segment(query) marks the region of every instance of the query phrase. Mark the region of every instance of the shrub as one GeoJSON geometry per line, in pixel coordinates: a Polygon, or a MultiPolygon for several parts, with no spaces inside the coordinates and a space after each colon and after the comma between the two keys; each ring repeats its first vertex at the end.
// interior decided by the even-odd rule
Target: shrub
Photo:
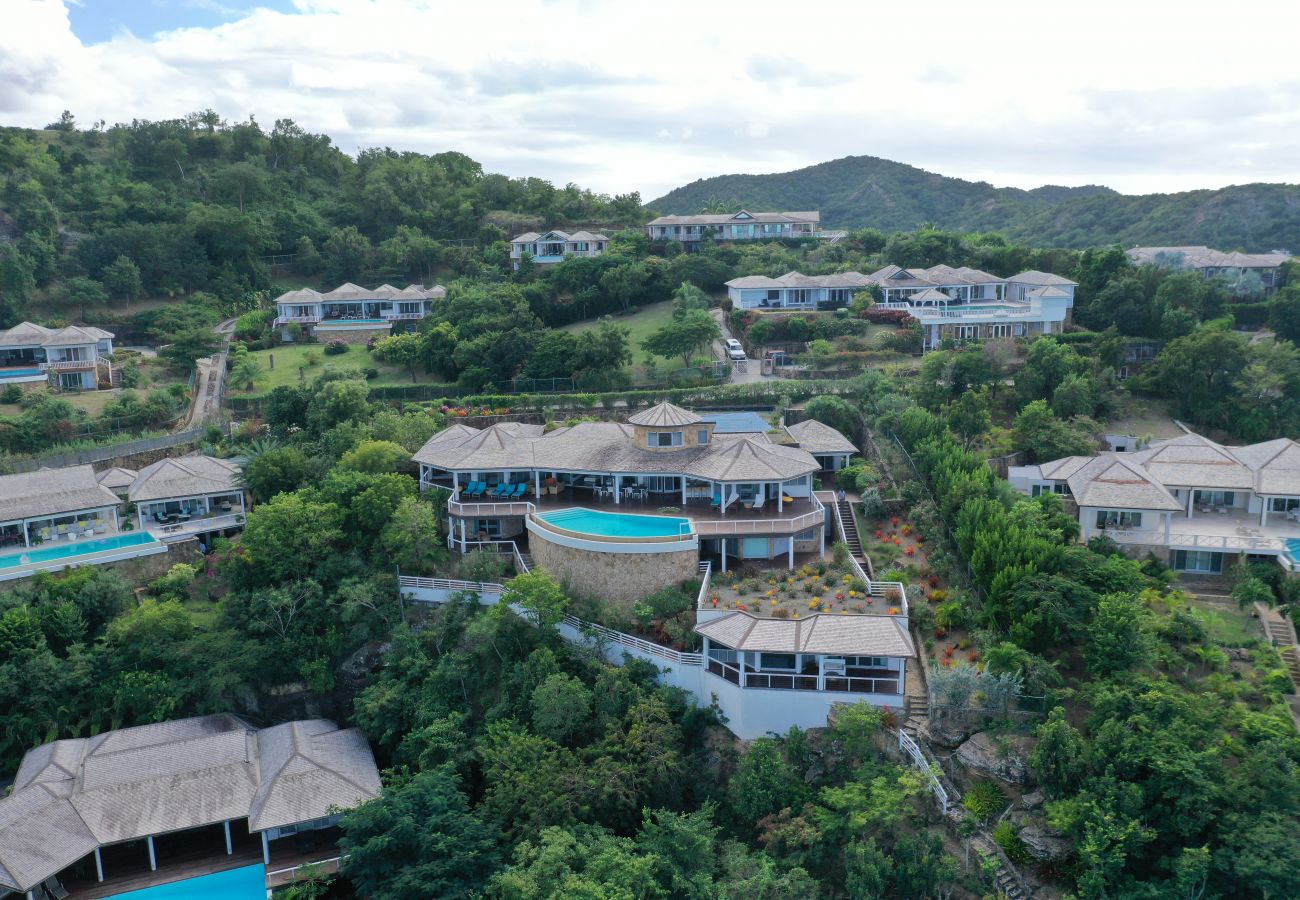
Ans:
{"type": "Polygon", "coordinates": [[[321,361],[320,354],[313,350],[305,353],[303,357],[304,363],[306,367],[313,367],[319,365],[321,361]]]}
{"type": "Polygon", "coordinates": [[[975,783],[963,799],[963,805],[978,821],[983,822],[1000,810],[1006,801],[1005,793],[993,782],[988,780],[975,783]]]}
{"type": "Polygon", "coordinates": [[[379,376],[379,370],[374,367],[366,367],[362,369],[362,373],[367,380],[373,380],[379,376]]]}
{"type": "Polygon", "coordinates": [[[1026,846],[1020,838],[1010,821],[1004,820],[995,827],[992,833],[993,840],[1013,863],[1020,865],[1028,864],[1032,858],[1026,846]]]}
{"type": "Polygon", "coordinates": [[[327,355],[339,355],[347,353],[349,349],[349,345],[344,341],[340,339],[333,339],[324,344],[324,353],[327,355]]]}
{"type": "Polygon", "coordinates": [[[23,398],[23,390],[18,384],[13,384],[5,387],[2,393],[0,391],[0,402],[7,404],[18,404],[23,398]]]}

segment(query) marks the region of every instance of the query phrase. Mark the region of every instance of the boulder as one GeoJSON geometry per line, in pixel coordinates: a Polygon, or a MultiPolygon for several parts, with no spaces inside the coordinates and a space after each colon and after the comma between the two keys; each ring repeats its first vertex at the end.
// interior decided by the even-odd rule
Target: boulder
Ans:
{"type": "Polygon", "coordinates": [[[1035,743],[1034,738],[1020,734],[979,732],[972,736],[958,747],[952,759],[974,778],[993,778],[1008,784],[1017,785],[1025,784],[1030,778],[1028,756],[1035,743]]]}
{"type": "Polygon", "coordinates": [[[965,727],[956,723],[952,723],[934,718],[930,718],[920,729],[923,737],[931,744],[948,749],[956,748],[969,738],[978,729],[965,727]]]}
{"type": "Polygon", "coordinates": [[[1057,862],[1067,859],[1075,853],[1074,843],[1068,838],[1050,829],[1044,824],[1030,824],[1020,829],[1018,836],[1031,856],[1035,859],[1044,862],[1057,862]]]}
{"type": "Polygon", "coordinates": [[[1042,806],[1045,801],[1044,794],[1040,791],[1033,791],[1020,796],[1018,805],[1023,809],[1030,810],[1037,809],[1042,806]]]}

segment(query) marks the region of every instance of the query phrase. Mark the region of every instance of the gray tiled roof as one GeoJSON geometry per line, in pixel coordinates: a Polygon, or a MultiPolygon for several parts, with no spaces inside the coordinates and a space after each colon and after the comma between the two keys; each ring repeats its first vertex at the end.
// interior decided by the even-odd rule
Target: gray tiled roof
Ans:
{"type": "Polygon", "coordinates": [[[1158,256],[1181,255],[1184,267],[1195,269],[1212,268],[1274,268],[1291,258],[1290,254],[1283,252],[1253,254],[1221,251],[1204,246],[1169,246],[1165,247],[1135,247],[1125,252],[1137,264],[1151,264],[1156,262],[1158,256]]]}
{"type": "Polygon", "coordinates": [[[701,422],[700,417],[692,412],[665,401],[657,404],[628,418],[629,424],[654,428],[671,427],[683,427],[701,422]]]}
{"type": "Polygon", "coordinates": [[[1092,459],[1069,476],[1067,481],[1075,501],[1081,507],[1177,511],[1184,508],[1157,480],[1143,471],[1141,467],[1124,458],[1127,454],[1106,453],[1092,459]]]}
{"type": "Polygon", "coordinates": [[[181,457],[168,457],[151,464],[140,471],[128,491],[128,498],[132,503],[209,494],[233,493],[240,490],[241,474],[239,466],[234,462],[207,456],[196,455],[181,457]]]}
{"type": "Polygon", "coordinates": [[[1191,486],[1206,488],[1250,490],[1255,482],[1254,473],[1228,449],[1200,435],[1186,433],[1176,438],[1155,443],[1143,450],[1128,454],[1134,464],[1140,465],[1150,476],[1163,485],[1174,487],[1191,486]]]}
{"type": "Polygon", "coordinates": [[[90,326],[69,326],[59,329],[52,329],[29,322],[23,322],[6,331],[0,331],[0,346],[40,346],[45,347],[90,345],[113,337],[113,333],[90,326]]]}
{"type": "Polygon", "coordinates": [[[715,433],[709,444],[669,450],[650,450],[636,446],[633,425],[598,422],[564,427],[543,434],[540,426],[513,426],[516,431],[499,424],[478,432],[461,426],[460,437],[433,436],[412,458],[417,462],[447,470],[464,471],[525,470],[660,474],[683,474],[720,481],[785,480],[819,470],[816,460],[804,450],[771,444],[764,435],[715,433]]]}
{"type": "Polygon", "coordinates": [[[659,217],[646,224],[650,226],[673,225],[688,225],[719,226],[731,224],[818,223],[820,219],[819,211],[797,211],[757,213],[741,210],[736,213],[685,215],[668,215],[659,217]],[[747,218],[740,219],[736,218],[742,212],[747,214],[747,218]]]}
{"type": "Polygon", "coordinates": [[[889,265],[867,276],[868,282],[892,288],[937,288],[981,284],[998,284],[1005,280],[986,272],[967,267],[955,268],[942,264],[927,268],[904,269],[896,265],[889,265]]]}
{"type": "Polygon", "coordinates": [[[805,275],[796,271],[791,271],[777,278],[771,278],[761,275],[740,277],[726,282],[726,286],[737,289],[818,288],[848,288],[865,286],[870,283],[868,277],[857,272],[832,273],[823,275],[805,275]]]}
{"type": "Polygon", "coordinates": [[[295,722],[260,730],[232,715],[212,715],[112,731],[95,737],[61,741],[33,749],[23,759],[13,794],[0,800],[0,885],[24,890],[67,867],[99,846],[248,816],[253,831],[325,817],[333,807],[347,808],[380,794],[379,775],[366,741],[356,729],[340,730],[326,719],[295,722]]]}
{"type": "Polygon", "coordinates": [[[762,618],[738,611],[696,626],[693,631],[733,650],[841,655],[859,655],[909,658],[917,655],[903,619],[894,616],[814,614],[800,619],[778,619],[762,618]]]}
{"type": "Polygon", "coordinates": [[[412,284],[400,290],[388,283],[372,290],[352,283],[345,283],[330,291],[322,294],[307,288],[286,292],[275,299],[276,305],[314,304],[322,302],[338,302],[342,301],[355,302],[370,300],[421,300],[438,299],[446,296],[446,288],[440,285],[435,285],[430,288],[412,284]]]}
{"type": "Polygon", "coordinates": [[[1055,274],[1033,270],[1028,270],[1006,279],[1010,283],[1030,284],[1044,286],[1050,285],[1059,286],[1077,286],[1076,282],[1055,274]]]}
{"type": "Polygon", "coordinates": [[[801,422],[786,426],[786,431],[797,441],[800,448],[811,453],[856,453],[858,449],[850,440],[837,430],[815,419],[809,419],[801,422]]]}
{"type": "Polygon", "coordinates": [[[42,469],[32,472],[0,476],[0,522],[114,506],[120,503],[119,498],[97,481],[93,468],[89,464],[55,469],[42,469]]]}
{"type": "Polygon", "coordinates": [[[98,473],[96,477],[98,482],[111,490],[127,489],[135,480],[137,476],[137,471],[121,467],[112,467],[98,473]]]}

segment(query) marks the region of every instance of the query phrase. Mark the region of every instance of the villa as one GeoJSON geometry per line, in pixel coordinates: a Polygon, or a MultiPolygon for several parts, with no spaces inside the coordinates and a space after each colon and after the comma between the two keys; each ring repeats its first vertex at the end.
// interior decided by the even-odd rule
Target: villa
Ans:
{"type": "Polygon", "coordinates": [[[923,351],[938,349],[945,340],[960,343],[971,340],[1026,337],[1062,332],[1071,319],[1076,282],[1050,273],[1027,271],[1003,280],[980,270],[939,265],[926,269],[905,269],[891,265],[867,276],[869,282],[881,290],[883,298],[876,308],[904,310],[923,327],[923,351]]]}
{"type": "Polygon", "coordinates": [[[0,333],[0,386],[15,384],[50,385],[59,389],[73,391],[92,390],[113,385],[111,361],[113,334],[98,328],[87,326],[69,326],[57,329],[48,328],[29,322],[24,322],[0,333]]]}
{"type": "Polygon", "coordinates": [[[1093,457],[1069,457],[1033,466],[1011,467],[1008,480],[1020,491],[1034,497],[1045,492],[1061,493],[1077,513],[1084,541],[1103,534],[1138,555],[1154,551],[1178,571],[1203,574],[1223,574],[1238,560],[1275,562],[1291,573],[1300,571],[1300,444],[1287,438],[1243,446],[1225,446],[1191,432],[1177,438],[1155,442],[1136,452],[1106,452],[1093,457]]]}
{"type": "Polygon", "coordinates": [[[270,866],[274,840],[295,834],[316,833],[316,854],[302,862],[324,862],[338,857],[334,843],[341,812],[380,794],[380,777],[370,748],[358,729],[340,729],[331,721],[315,718],[260,729],[231,714],[217,714],[104,732],[95,736],[52,741],[27,752],[20,765],[10,794],[0,800],[0,895],[12,891],[30,900],[88,889],[119,873],[139,873],[147,859],[150,884],[177,880],[167,874],[168,861],[202,852],[212,860],[207,870],[234,868],[252,862],[270,866]]]}
{"type": "MultiPolygon", "coordinates": [[[[813,477],[824,465],[788,430],[771,437],[764,431],[720,430],[719,423],[665,402],[618,422],[590,422],[547,430],[539,425],[504,423],[480,430],[456,424],[432,437],[416,454],[422,489],[439,487],[453,492],[448,506],[452,545],[463,551],[480,541],[526,540],[533,555],[552,571],[569,573],[595,592],[644,595],[646,582],[628,577],[641,570],[656,585],[682,581],[696,571],[701,557],[717,559],[722,570],[740,560],[774,561],[793,567],[796,553],[820,553],[825,549],[826,509],[813,492],[813,477]]],[[[839,439],[833,449],[817,444],[823,460],[842,463],[853,444],[830,428],[814,435],[822,443],[832,434],[839,439]]],[[[801,433],[814,436],[805,424],[801,433]]]]}
{"type": "Polygon", "coordinates": [[[41,571],[59,571],[67,567],[108,563],[167,552],[169,543],[198,537],[209,548],[214,537],[243,527],[246,503],[238,466],[231,461],[198,455],[160,460],[137,472],[116,466],[97,474],[90,464],[0,476],[0,581],[29,576],[41,571]],[[123,506],[134,513],[123,516],[123,506]]]}
{"type": "Polygon", "coordinates": [[[526,253],[534,264],[547,265],[560,262],[571,256],[586,257],[601,256],[607,250],[610,240],[605,234],[580,231],[572,234],[556,230],[544,233],[528,232],[510,239],[512,267],[518,270],[526,253]]]}
{"type": "Polygon", "coordinates": [[[846,306],[852,300],[855,293],[869,286],[868,277],[856,272],[848,272],[817,276],[809,276],[792,270],[778,278],[763,276],[745,276],[726,282],[729,297],[736,309],[811,310],[846,306]]]}
{"type": "Polygon", "coordinates": [[[413,284],[401,289],[385,284],[371,290],[351,283],[346,283],[324,294],[308,288],[287,292],[275,300],[277,315],[272,326],[280,330],[283,341],[314,338],[319,341],[343,340],[349,343],[362,343],[408,329],[431,312],[434,302],[446,296],[446,289],[439,284],[429,288],[413,284]]]}
{"type": "Polygon", "coordinates": [[[810,238],[826,234],[820,231],[820,215],[818,211],[752,213],[743,209],[733,214],[671,215],[656,218],[645,226],[648,237],[653,241],[678,241],[689,253],[698,250],[701,242],[707,237],[720,241],[763,240],[810,238]]]}
{"type": "Polygon", "coordinates": [[[1288,253],[1280,251],[1253,254],[1221,251],[1202,246],[1169,246],[1165,247],[1135,247],[1127,251],[1128,258],[1136,265],[1153,265],[1198,272],[1207,279],[1219,277],[1234,279],[1252,272],[1260,278],[1265,294],[1270,294],[1281,285],[1281,266],[1293,257],[1288,253]]]}

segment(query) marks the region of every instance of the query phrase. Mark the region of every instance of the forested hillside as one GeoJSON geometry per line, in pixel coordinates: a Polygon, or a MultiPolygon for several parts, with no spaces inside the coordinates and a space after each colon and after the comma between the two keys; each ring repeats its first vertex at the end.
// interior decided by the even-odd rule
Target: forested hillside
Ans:
{"type": "Polygon", "coordinates": [[[1122,195],[1099,185],[1074,188],[1047,186],[1027,191],[952,178],[876,157],[856,155],[790,172],[764,175],[727,175],[695,181],[647,204],[659,213],[686,214],[721,208],[820,210],[823,224],[833,228],[877,228],[884,231],[911,230],[928,223],[940,228],[972,231],[995,230],[1038,246],[1064,247],[1202,244],[1223,248],[1257,251],[1293,247],[1300,224],[1300,185],[1256,184],[1174,194],[1122,195]]]}

